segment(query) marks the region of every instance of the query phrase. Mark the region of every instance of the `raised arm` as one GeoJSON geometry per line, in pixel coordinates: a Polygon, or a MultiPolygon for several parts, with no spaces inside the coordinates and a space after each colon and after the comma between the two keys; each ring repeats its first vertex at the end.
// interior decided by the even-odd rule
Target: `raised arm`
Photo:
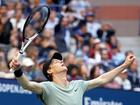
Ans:
{"type": "Polygon", "coordinates": [[[10,63],[10,67],[15,70],[14,74],[17,74],[15,76],[17,80],[24,89],[34,92],[38,94],[42,94],[43,93],[43,89],[42,88],[39,84],[40,83],[29,81],[26,76],[22,73],[21,69],[17,69],[20,67],[20,63],[16,60],[12,60],[10,63]]]}
{"type": "Polygon", "coordinates": [[[123,64],[122,64],[119,66],[108,72],[103,74],[103,75],[100,76],[95,79],[94,79],[87,81],[88,83],[88,89],[89,89],[100,86],[101,85],[105,84],[111,81],[112,80],[120,73],[130,65],[131,65],[131,63],[135,60],[135,56],[131,55],[128,55],[126,58],[126,59],[123,64]]]}

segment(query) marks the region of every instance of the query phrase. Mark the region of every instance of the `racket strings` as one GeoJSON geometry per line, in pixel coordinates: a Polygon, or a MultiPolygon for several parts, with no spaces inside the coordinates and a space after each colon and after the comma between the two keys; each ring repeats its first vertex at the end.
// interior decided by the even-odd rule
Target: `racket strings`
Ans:
{"type": "Polygon", "coordinates": [[[42,32],[48,20],[50,13],[50,9],[46,6],[38,6],[40,7],[36,7],[31,13],[28,17],[25,23],[23,30],[23,36],[22,43],[23,41],[22,45],[23,45],[21,48],[23,53],[25,50],[32,41],[33,43],[33,41],[37,36],[41,36],[41,32],[42,32]]]}

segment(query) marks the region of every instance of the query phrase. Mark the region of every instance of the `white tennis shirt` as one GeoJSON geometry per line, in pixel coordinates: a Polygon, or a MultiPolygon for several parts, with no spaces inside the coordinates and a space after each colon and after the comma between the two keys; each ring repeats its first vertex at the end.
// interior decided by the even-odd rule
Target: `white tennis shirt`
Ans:
{"type": "Polygon", "coordinates": [[[58,85],[53,82],[44,82],[40,83],[40,85],[43,89],[43,93],[42,96],[41,96],[45,104],[46,105],[82,105],[82,103],[83,95],[87,88],[88,84],[88,82],[87,81],[79,80],[74,80],[76,81],[71,81],[69,85],[67,87],[63,88],[62,87],[58,85]]]}

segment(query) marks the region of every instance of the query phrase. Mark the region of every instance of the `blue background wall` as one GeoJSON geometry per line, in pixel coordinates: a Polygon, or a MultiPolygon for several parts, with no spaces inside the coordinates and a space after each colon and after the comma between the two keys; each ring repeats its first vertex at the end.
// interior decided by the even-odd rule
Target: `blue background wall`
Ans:
{"type": "MultiPolygon", "coordinates": [[[[140,105],[140,93],[138,92],[127,91],[117,90],[101,88],[98,88],[94,89],[87,91],[84,95],[83,101],[84,105],[140,105]]],[[[23,90],[16,81],[17,80],[14,80],[0,79],[0,105],[42,105],[41,101],[37,99],[36,95],[28,91],[23,90]]]]}

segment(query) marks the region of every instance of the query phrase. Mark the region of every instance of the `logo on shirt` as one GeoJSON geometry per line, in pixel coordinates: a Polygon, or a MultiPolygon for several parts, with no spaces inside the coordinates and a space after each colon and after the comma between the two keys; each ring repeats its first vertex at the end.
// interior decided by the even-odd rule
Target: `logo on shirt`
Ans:
{"type": "Polygon", "coordinates": [[[78,89],[77,87],[74,91],[76,92],[78,89]]]}

